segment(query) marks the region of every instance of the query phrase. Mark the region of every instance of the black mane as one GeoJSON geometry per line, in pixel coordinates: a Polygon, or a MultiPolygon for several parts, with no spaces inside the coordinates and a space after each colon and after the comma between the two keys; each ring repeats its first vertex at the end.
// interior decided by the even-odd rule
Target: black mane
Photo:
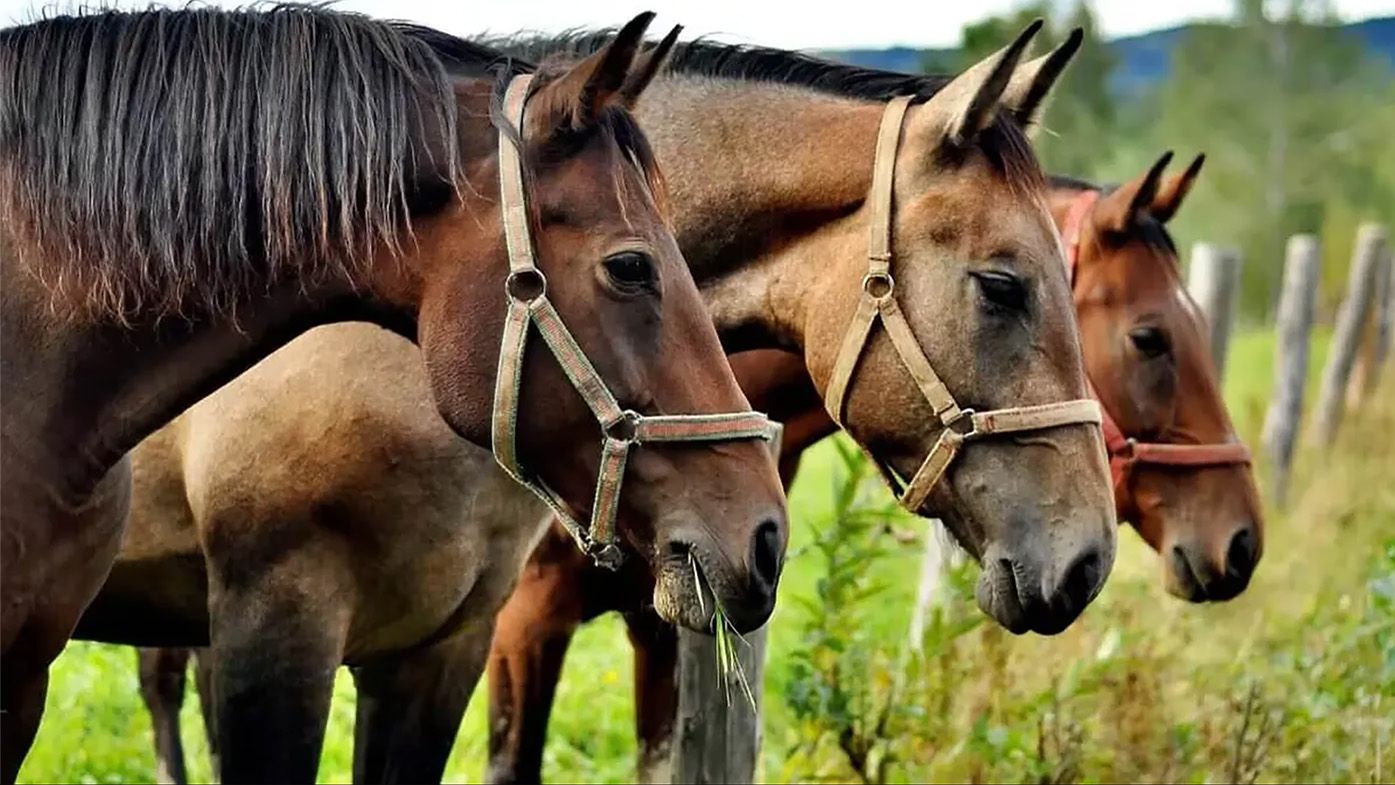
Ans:
{"type": "MultiPolygon", "coordinates": [[[[796,86],[835,96],[882,102],[902,95],[915,95],[917,103],[929,99],[953,79],[944,75],[914,75],[871,69],[832,62],[794,51],[755,46],[727,44],[701,39],[676,44],[667,64],[668,74],[796,86]]],[[[981,149],[1011,184],[1037,189],[1043,185],[1042,169],[1021,126],[1009,113],[1001,111],[979,139],[981,149]]],[[[574,30],[551,36],[525,35],[480,38],[477,42],[539,63],[552,59],[573,59],[592,54],[614,38],[615,29],[574,30]]]]}
{"type": "MultiPolygon", "coordinates": [[[[758,46],[724,44],[704,39],[677,44],[667,66],[670,73],[713,78],[795,85],[834,95],[880,101],[903,95],[932,96],[947,84],[951,77],[942,75],[912,75],[866,68],[828,61],[799,52],[758,46]]],[[[538,62],[553,57],[583,57],[596,51],[614,38],[614,29],[598,30],[572,30],[553,36],[524,35],[479,39],[485,44],[538,62]]]]}

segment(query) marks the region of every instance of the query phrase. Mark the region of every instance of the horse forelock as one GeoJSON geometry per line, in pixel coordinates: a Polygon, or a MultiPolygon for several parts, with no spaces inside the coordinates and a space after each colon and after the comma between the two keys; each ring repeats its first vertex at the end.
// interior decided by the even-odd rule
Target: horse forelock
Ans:
{"type": "Polygon", "coordinates": [[[456,180],[456,109],[450,83],[433,48],[379,21],[315,7],[279,6],[265,11],[157,10],[59,16],[0,32],[0,177],[4,180],[3,210],[24,240],[37,248],[30,271],[75,313],[125,321],[140,316],[230,314],[249,296],[290,277],[338,276],[354,280],[378,250],[399,251],[410,239],[414,198],[422,187],[450,187],[456,180]],[[425,181],[426,170],[444,182],[425,181]]]}

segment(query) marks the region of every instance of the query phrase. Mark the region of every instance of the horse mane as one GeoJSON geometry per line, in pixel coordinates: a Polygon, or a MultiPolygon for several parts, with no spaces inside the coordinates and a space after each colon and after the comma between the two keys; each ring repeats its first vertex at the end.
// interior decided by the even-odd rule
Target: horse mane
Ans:
{"type": "MultiPolygon", "coordinates": [[[[1174,240],[1164,224],[1152,216],[1145,213],[1135,221],[1131,234],[1135,236],[1151,249],[1170,256],[1180,265],[1180,257],[1174,240]]],[[[1050,175],[1047,180],[1050,187],[1055,188],[1086,191],[1087,190],[1098,191],[1102,197],[1110,195],[1119,188],[1120,184],[1097,184],[1081,178],[1062,175],[1050,175]]]]}
{"type": "MultiPolygon", "coordinates": [[[[930,99],[954,78],[948,75],[912,75],[838,63],[795,51],[749,45],[727,44],[701,38],[676,45],[668,60],[667,71],[671,74],[697,77],[795,86],[834,96],[883,102],[902,95],[915,95],[917,104],[930,99]]],[[[979,138],[981,150],[1012,185],[1037,190],[1045,185],[1041,167],[1021,125],[1008,113],[1001,112],[979,138]]],[[[553,35],[522,34],[476,39],[481,43],[534,61],[589,56],[614,38],[615,29],[576,29],[553,35]]]]}
{"type": "Polygon", "coordinates": [[[411,217],[444,204],[456,180],[456,113],[454,93],[435,49],[381,21],[313,6],[285,5],[264,10],[164,9],[58,16],[0,31],[0,205],[8,224],[40,252],[30,271],[63,303],[79,313],[126,322],[136,316],[229,315],[250,296],[290,277],[341,276],[354,280],[378,249],[398,250],[411,236],[411,217]]]}

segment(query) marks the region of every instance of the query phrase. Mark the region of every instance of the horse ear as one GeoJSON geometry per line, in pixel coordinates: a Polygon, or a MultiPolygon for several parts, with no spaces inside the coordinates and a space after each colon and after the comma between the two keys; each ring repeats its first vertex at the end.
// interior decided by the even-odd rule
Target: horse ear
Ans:
{"type": "Polygon", "coordinates": [[[1173,156],[1172,151],[1166,151],[1144,175],[1122,186],[1100,200],[1093,212],[1095,225],[1102,230],[1120,233],[1127,232],[1135,223],[1141,215],[1149,210],[1157,194],[1162,174],[1173,156]]]}
{"type": "Polygon", "coordinates": [[[1205,154],[1199,154],[1183,173],[1171,179],[1166,185],[1162,187],[1150,206],[1149,211],[1159,222],[1166,223],[1173,217],[1190,190],[1205,160],[1205,154]]]}
{"type": "Polygon", "coordinates": [[[1025,128],[1035,124],[1045,107],[1048,94],[1064,70],[1079,50],[1083,37],[1083,29],[1078,27],[1073,30],[1065,41],[1049,53],[1019,66],[1015,69],[1001,101],[1012,110],[1020,124],[1025,128]]]}
{"type": "Polygon", "coordinates": [[[1000,106],[1000,102],[1022,55],[1033,38],[1043,25],[1039,18],[1031,24],[1009,45],[971,67],[956,77],[926,102],[920,114],[924,119],[917,122],[928,123],[932,131],[939,134],[943,142],[956,147],[964,147],[974,141],[978,134],[992,122],[1000,106]]]}
{"type": "Polygon", "coordinates": [[[595,126],[605,109],[617,101],[624,101],[622,92],[630,75],[644,34],[656,14],[644,12],[635,17],[620,30],[609,44],[599,51],[583,60],[557,79],[543,86],[529,101],[530,122],[537,122],[550,131],[578,131],[595,126]]]}
{"type": "Polygon", "coordinates": [[[622,103],[628,108],[632,108],[639,97],[666,64],[672,52],[682,28],[679,24],[673,28],[658,44],[652,47],[637,61],[621,89],[620,94],[622,103]]]}

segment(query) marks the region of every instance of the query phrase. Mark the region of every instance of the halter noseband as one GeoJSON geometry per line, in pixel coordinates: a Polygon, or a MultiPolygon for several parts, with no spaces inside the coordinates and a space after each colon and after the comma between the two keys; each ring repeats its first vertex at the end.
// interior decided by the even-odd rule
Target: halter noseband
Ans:
{"type": "MultiPolygon", "coordinates": [[[[1178,467],[1204,467],[1252,463],[1250,450],[1241,442],[1211,443],[1207,444],[1147,442],[1126,436],[1105,407],[1101,406],[1102,425],[1112,478],[1116,491],[1125,490],[1135,465],[1142,464],[1178,467]]],[[[1062,233],[1065,245],[1069,279],[1073,289],[1078,268],[1081,236],[1085,220],[1101,197],[1098,191],[1087,189],[1074,199],[1067,213],[1062,233]]],[[[1086,374],[1091,395],[1098,401],[1099,395],[1086,374]]]]}
{"type": "MultiPolygon", "coordinates": [[[[755,439],[778,441],[780,427],[759,412],[649,416],[621,407],[547,298],[546,279],[536,264],[530,230],[520,148],[509,136],[501,131],[498,144],[502,214],[510,271],[505,283],[508,306],[503,331],[493,407],[492,442],[494,457],[505,471],[544,501],[554,512],[582,550],[600,565],[614,570],[623,562],[623,553],[615,542],[615,521],[628,455],[635,446],[653,442],[719,442],[755,439]],[[603,448],[589,526],[584,527],[572,516],[565,501],[548,486],[522,468],[515,445],[524,355],[531,326],[536,329],[572,384],[599,422],[603,438],[603,448]]],[[[524,109],[532,76],[516,76],[509,85],[504,98],[505,117],[522,135],[524,109]]]]}
{"type": "Polygon", "coordinates": [[[851,377],[870,339],[873,324],[879,316],[899,357],[944,428],[912,479],[903,488],[893,469],[873,458],[904,507],[917,513],[965,442],[996,434],[1041,430],[1066,425],[1098,426],[1102,420],[1099,405],[1093,398],[980,412],[959,406],[926,357],[895,298],[895,282],[891,271],[892,207],[895,158],[903,119],[912,98],[900,97],[889,102],[882,119],[877,142],[870,198],[874,212],[871,223],[868,271],[862,282],[862,298],[847,330],[825,392],[825,404],[832,419],[841,425],[851,377]]]}

